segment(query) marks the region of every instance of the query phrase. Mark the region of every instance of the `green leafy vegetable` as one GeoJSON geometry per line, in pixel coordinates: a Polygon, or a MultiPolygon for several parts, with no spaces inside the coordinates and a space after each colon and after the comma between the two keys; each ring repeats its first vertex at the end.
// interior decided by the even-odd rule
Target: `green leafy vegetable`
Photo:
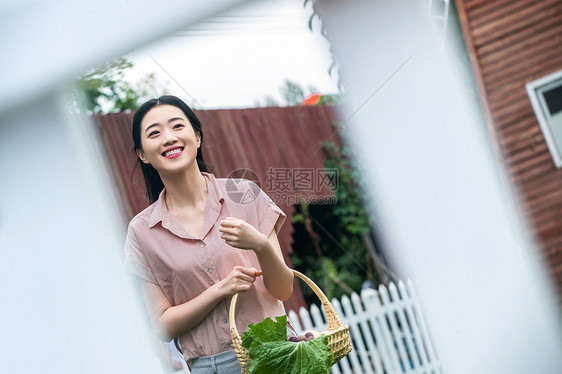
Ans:
{"type": "Polygon", "coordinates": [[[287,315],[276,317],[277,322],[275,322],[269,317],[268,317],[258,324],[250,324],[242,337],[242,346],[248,350],[254,341],[262,343],[280,341],[287,341],[287,315]]]}
{"type": "Polygon", "coordinates": [[[257,324],[250,324],[248,328],[242,337],[242,346],[248,350],[250,358],[250,372],[254,374],[326,374],[330,372],[334,359],[328,344],[328,337],[324,336],[308,341],[304,341],[296,343],[287,341],[287,316],[276,317],[276,322],[269,317],[257,324]]]}
{"type": "Polygon", "coordinates": [[[313,340],[295,343],[286,341],[282,342],[270,342],[252,345],[249,350],[250,358],[250,371],[254,374],[269,374],[273,373],[286,374],[324,374],[329,373],[334,360],[333,355],[328,345],[328,337],[324,336],[313,340]]]}

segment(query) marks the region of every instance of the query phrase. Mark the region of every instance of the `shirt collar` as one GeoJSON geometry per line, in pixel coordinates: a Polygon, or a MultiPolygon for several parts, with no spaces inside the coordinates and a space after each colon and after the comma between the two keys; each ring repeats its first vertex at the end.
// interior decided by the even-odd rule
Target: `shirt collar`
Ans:
{"type": "MultiPolygon", "coordinates": [[[[164,227],[168,227],[170,220],[170,214],[165,202],[165,187],[160,193],[158,198],[154,205],[152,213],[149,220],[149,227],[152,228],[160,221],[164,227]]],[[[211,206],[220,212],[221,205],[224,200],[224,196],[214,175],[206,172],[201,172],[207,183],[208,192],[207,199],[211,206]]]]}
{"type": "Polygon", "coordinates": [[[165,203],[165,187],[160,193],[158,198],[156,202],[154,203],[152,212],[149,221],[149,227],[151,228],[157,224],[158,222],[162,221],[163,225],[169,221],[169,212],[165,203]]]}
{"type": "Polygon", "coordinates": [[[200,173],[207,179],[208,193],[207,200],[211,202],[211,203],[215,208],[219,208],[219,211],[221,205],[224,200],[224,197],[221,189],[214,175],[210,173],[204,172],[200,173]]]}

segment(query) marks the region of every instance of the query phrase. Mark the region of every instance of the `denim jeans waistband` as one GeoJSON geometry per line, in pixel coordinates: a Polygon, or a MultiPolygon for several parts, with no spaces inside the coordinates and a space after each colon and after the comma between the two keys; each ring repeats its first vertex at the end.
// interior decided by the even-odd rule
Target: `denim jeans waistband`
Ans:
{"type": "Polygon", "coordinates": [[[214,355],[205,357],[201,357],[194,359],[191,363],[193,368],[202,367],[206,367],[210,365],[216,365],[230,361],[234,359],[237,360],[237,358],[234,350],[230,350],[214,355]]]}

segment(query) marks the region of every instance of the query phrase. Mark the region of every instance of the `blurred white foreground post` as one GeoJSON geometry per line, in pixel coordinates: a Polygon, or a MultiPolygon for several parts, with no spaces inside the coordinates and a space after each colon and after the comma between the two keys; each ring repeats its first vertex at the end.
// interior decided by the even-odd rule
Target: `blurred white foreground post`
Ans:
{"type": "Polygon", "coordinates": [[[462,77],[453,73],[451,58],[433,41],[428,24],[428,12],[423,1],[402,0],[318,1],[315,5],[322,17],[339,64],[348,99],[343,116],[347,120],[343,130],[351,134],[366,171],[388,256],[401,276],[413,279],[423,299],[430,329],[446,373],[553,373],[562,373],[561,329],[555,298],[546,279],[535,249],[525,236],[518,212],[492,150],[490,140],[478,108],[469,97],[462,77]]]}
{"type": "Polygon", "coordinates": [[[61,101],[63,88],[81,71],[128,52],[134,48],[240,2],[235,0],[161,1],[53,1],[49,2],[27,1],[22,2],[8,1],[0,5],[0,146],[0,373],[92,373],[159,373],[160,368],[149,347],[145,321],[140,311],[140,305],[126,281],[121,258],[124,236],[124,227],[108,176],[108,170],[100,151],[100,139],[83,121],[68,116],[68,109],[61,101]]]}

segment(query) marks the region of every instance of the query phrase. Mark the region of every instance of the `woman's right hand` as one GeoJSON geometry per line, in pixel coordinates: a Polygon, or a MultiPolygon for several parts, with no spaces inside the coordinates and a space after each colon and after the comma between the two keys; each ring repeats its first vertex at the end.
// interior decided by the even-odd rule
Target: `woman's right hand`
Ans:
{"type": "Polygon", "coordinates": [[[262,271],[254,268],[249,268],[241,266],[235,266],[228,276],[219,282],[217,285],[221,293],[226,297],[230,296],[236,293],[248,291],[251,288],[257,277],[262,275],[262,271]]]}

